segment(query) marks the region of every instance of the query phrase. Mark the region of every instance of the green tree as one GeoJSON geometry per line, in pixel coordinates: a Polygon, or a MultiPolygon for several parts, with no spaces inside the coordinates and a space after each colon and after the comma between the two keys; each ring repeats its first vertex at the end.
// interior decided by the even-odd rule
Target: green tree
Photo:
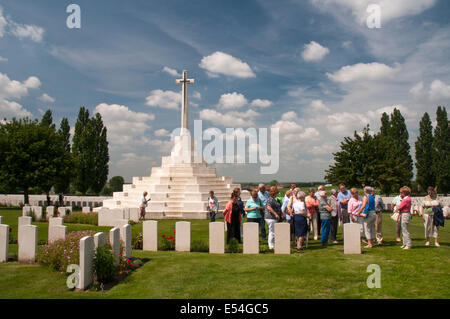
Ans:
{"type": "Polygon", "coordinates": [[[73,176],[72,172],[73,170],[73,160],[71,152],[70,135],[70,127],[69,122],[67,118],[63,118],[61,121],[60,126],[58,133],[62,147],[64,150],[62,154],[63,158],[63,164],[59,171],[57,176],[55,182],[54,188],[56,193],[69,193],[70,183],[73,176]]]}
{"type": "Polygon", "coordinates": [[[85,195],[93,182],[93,175],[94,159],[95,155],[93,151],[94,149],[94,140],[92,136],[91,122],[89,118],[89,112],[85,107],[81,107],[80,109],[75,127],[73,139],[72,151],[74,162],[74,183],[76,190],[85,195]]]}
{"type": "Polygon", "coordinates": [[[433,170],[435,174],[438,192],[447,194],[450,190],[450,133],[449,122],[446,108],[439,106],[437,109],[436,118],[437,124],[434,131],[433,148],[433,170]]]}
{"type": "Polygon", "coordinates": [[[107,128],[103,124],[102,118],[100,114],[96,113],[95,117],[91,121],[91,137],[93,140],[93,148],[94,158],[93,160],[94,166],[92,167],[93,171],[93,178],[91,188],[97,195],[101,191],[105,184],[109,173],[109,153],[107,137],[107,128]]]}
{"type": "Polygon", "coordinates": [[[277,180],[273,180],[269,182],[270,187],[271,186],[275,186],[279,184],[277,180]]]}
{"type": "Polygon", "coordinates": [[[424,113],[424,114],[420,122],[420,130],[419,135],[415,144],[415,150],[416,148],[415,156],[416,160],[415,164],[417,171],[416,180],[421,190],[425,190],[429,186],[435,186],[436,179],[433,170],[433,132],[432,123],[428,113],[424,113]]]}
{"type": "Polygon", "coordinates": [[[109,186],[112,190],[114,192],[120,192],[123,190],[124,178],[121,176],[113,176],[109,181],[109,186]]]}
{"type": "Polygon", "coordinates": [[[59,138],[54,128],[47,125],[40,125],[37,120],[31,120],[27,118],[17,120],[14,118],[13,120],[0,126],[0,159],[0,182],[1,188],[13,192],[21,189],[24,193],[24,204],[30,203],[28,197],[31,188],[37,187],[43,190],[49,190],[54,182],[58,170],[61,164],[59,159],[63,151],[59,142],[59,138]]]}

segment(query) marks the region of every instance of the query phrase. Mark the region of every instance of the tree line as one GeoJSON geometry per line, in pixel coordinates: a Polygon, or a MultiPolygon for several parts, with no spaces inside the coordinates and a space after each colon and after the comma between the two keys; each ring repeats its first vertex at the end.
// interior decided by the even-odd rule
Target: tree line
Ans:
{"type": "Polygon", "coordinates": [[[46,111],[39,123],[38,119],[33,120],[27,117],[20,119],[14,118],[10,121],[5,120],[0,123],[0,192],[7,193],[23,192],[25,204],[29,203],[28,195],[35,193],[44,193],[48,195],[53,186],[55,193],[65,194],[70,193],[99,195],[105,185],[109,171],[109,154],[107,136],[107,129],[103,123],[101,115],[97,113],[91,118],[88,111],[85,107],[81,107],[76,121],[72,143],[69,122],[67,118],[62,118],[58,130],[53,122],[51,110],[46,111]]]}
{"type": "Polygon", "coordinates": [[[359,187],[364,184],[374,186],[380,189],[383,194],[397,193],[400,187],[406,185],[411,187],[419,193],[425,191],[429,185],[437,187],[438,192],[447,194],[450,190],[450,133],[448,116],[445,107],[438,106],[436,114],[437,123],[433,133],[433,127],[428,113],[424,114],[420,122],[420,132],[415,145],[415,164],[410,154],[409,135],[404,118],[398,109],[394,109],[390,116],[386,113],[382,113],[380,130],[373,135],[368,124],[359,135],[355,130],[353,137],[345,137],[340,144],[340,151],[333,153],[334,162],[326,171],[325,179],[330,183],[336,184],[343,183],[350,187],[359,187]],[[416,180],[413,181],[413,164],[417,168],[416,180]]]}

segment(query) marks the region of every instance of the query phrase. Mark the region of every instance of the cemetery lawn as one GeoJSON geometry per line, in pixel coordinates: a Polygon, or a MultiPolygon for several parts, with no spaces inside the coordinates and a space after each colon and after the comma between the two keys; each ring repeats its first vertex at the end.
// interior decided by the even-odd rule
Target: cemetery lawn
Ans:
{"type": "MultiPolygon", "coordinates": [[[[65,287],[66,276],[42,266],[22,264],[14,262],[0,264],[0,298],[122,298],[129,299],[152,298],[217,298],[221,299],[250,298],[382,298],[450,298],[450,225],[440,229],[440,247],[434,247],[434,240],[429,247],[425,247],[423,222],[420,217],[414,216],[409,229],[413,239],[413,250],[400,250],[400,244],[395,242],[395,226],[388,213],[384,213],[383,222],[384,246],[370,249],[363,249],[363,255],[343,255],[342,228],[339,229],[338,244],[322,248],[318,241],[311,241],[308,249],[299,253],[295,251],[290,255],[275,255],[267,250],[266,242],[261,244],[261,249],[265,252],[258,255],[231,254],[215,255],[199,252],[183,253],[171,251],[147,252],[133,249],[133,255],[145,261],[144,265],[129,276],[106,292],[75,292],[65,287]],[[369,264],[378,264],[381,268],[381,289],[369,289],[365,283],[369,274],[365,270],[369,264]]],[[[208,220],[192,220],[192,241],[201,240],[208,242],[208,220]]],[[[0,208],[0,214],[3,218],[3,223],[13,227],[12,235],[17,239],[17,219],[21,214],[20,209],[8,209],[0,208]]],[[[159,238],[163,235],[171,235],[176,221],[172,220],[159,221],[159,238]]],[[[70,231],[90,229],[107,232],[111,227],[99,227],[90,225],[66,224],[70,231]]],[[[47,240],[48,227],[46,223],[33,223],[39,227],[39,239],[43,242],[47,240]]],[[[142,224],[132,226],[134,237],[142,231],[142,224]]],[[[11,258],[17,254],[17,244],[9,247],[11,258]]]]}

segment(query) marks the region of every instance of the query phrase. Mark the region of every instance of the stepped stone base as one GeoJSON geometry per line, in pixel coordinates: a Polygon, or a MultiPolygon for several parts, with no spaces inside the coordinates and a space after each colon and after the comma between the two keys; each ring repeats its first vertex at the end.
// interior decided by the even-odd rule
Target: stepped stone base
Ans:
{"type": "MultiPolygon", "coordinates": [[[[147,191],[151,199],[146,208],[146,219],[205,219],[209,217],[207,210],[209,191],[213,190],[219,201],[219,211],[223,210],[230,197],[232,190],[236,187],[240,188],[240,184],[234,184],[231,177],[217,177],[215,167],[208,167],[204,161],[196,162],[198,158],[194,156],[193,143],[192,137],[188,135],[182,135],[175,138],[175,145],[170,156],[163,157],[161,167],[152,167],[151,176],[133,177],[132,185],[124,185],[122,192],[115,192],[112,199],[103,200],[103,208],[97,208],[93,210],[105,212],[108,208],[113,215],[118,214],[111,210],[130,208],[138,208],[144,191],[147,191]]],[[[246,199],[250,197],[248,192],[244,191],[241,196],[246,199]]]]}

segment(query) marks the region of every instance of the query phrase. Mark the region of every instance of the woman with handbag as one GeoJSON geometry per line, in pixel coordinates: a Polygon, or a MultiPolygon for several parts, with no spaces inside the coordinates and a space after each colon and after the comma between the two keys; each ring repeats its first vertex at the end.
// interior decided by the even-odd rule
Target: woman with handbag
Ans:
{"type": "Polygon", "coordinates": [[[338,221],[339,217],[338,211],[340,208],[339,201],[337,197],[338,190],[337,192],[336,188],[331,190],[331,195],[328,201],[329,205],[332,209],[331,214],[330,237],[330,242],[333,243],[338,243],[336,237],[337,237],[338,221]]]}
{"type": "Polygon", "coordinates": [[[365,236],[367,240],[368,244],[363,248],[373,248],[373,244],[375,236],[375,222],[376,218],[375,207],[375,199],[372,193],[372,188],[367,185],[364,189],[365,195],[361,206],[358,212],[359,216],[363,217],[363,225],[365,236]]]}
{"type": "Polygon", "coordinates": [[[227,244],[229,244],[232,238],[236,238],[239,243],[241,242],[240,230],[241,216],[241,209],[238,203],[238,195],[234,192],[233,192],[230,199],[225,208],[224,212],[224,219],[227,224],[227,244]]]}
{"type": "Polygon", "coordinates": [[[412,243],[409,231],[409,225],[411,218],[411,199],[409,195],[411,191],[409,187],[405,186],[400,189],[400,195],[402,199],[400,203],[397,208],[397,212],[400,213],[400,220],[402,236],[403,244],[401,248],[406,250],[412,248],[412,243]]]}
{"type": "Polygon", "coordinates": [[[281,206],[279,202],[275,199],[279,192],[276,186],[271,186],[269,193],[269,197],[267,200],[265,208],[265,213],[264,217],[269,229],[268,242],[269,249],[274,249],[275,239],[275,232],[274,234],[275,223],[281,222],[283,218],[283,214],[281,210],[281,206]]]}
{"type": "Polygon", "coordinates": [[[426,241],[425,246],[430,246],[430,237],[434,237],[435,241],[435,246],[438,247],[440,246],[438,242],[438,226],[435,226],[433,222],[434,218],[433,207],[436,206],[440,206],[441,204],[434,188],[430,186],[427,190],[428,195],[424,199],[422,203],[421,212],[422,218],[424,222],[425,234],[426,241]]]}

